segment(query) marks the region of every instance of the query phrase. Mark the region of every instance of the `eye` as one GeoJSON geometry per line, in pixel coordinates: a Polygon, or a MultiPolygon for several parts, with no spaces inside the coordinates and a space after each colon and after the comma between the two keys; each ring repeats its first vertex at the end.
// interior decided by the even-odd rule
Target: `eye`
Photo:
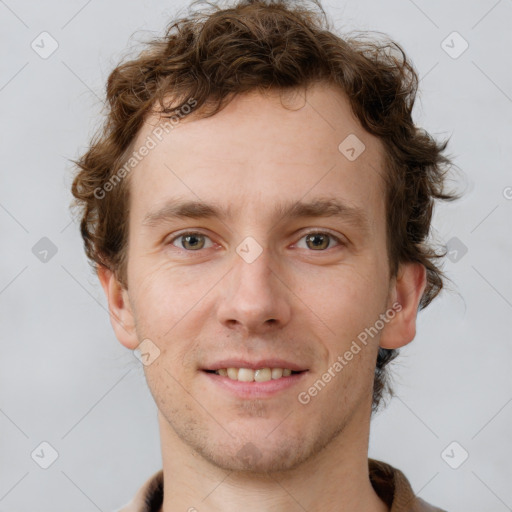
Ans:
{"type": "Polygon", "coordinates": [[[301,238],[300,240],[305,240],[306,248],[312,249],[316,251],[320,250],[321,251],[330,248],[332,240],[336,241],[338,245],[344,245],[342,241],[337,237],[327,232],[316,231],[312,231],[301,238]]]}
{"type": "MultiPolygon", "coordinates": [[[[209,248],[213,246],[212,242],[208,236],[199,232],[185,232],[176,236],[170,240],[170,244],[181,249],[183,249],[189,252],[196,252],[202,249],[209,248]],[[211,245],[206,245],[208,240],[211,245]]],[[[338,237],[328,232],[318,231],[312,231],[303,236],[300,241],[305,240],[306,247],[300,246],[298,242],[296,247],[310,249],[317,251],[324,251],[327,249],[332,248],[332,241],[335,241],[337,245],[345,245],[338,237]]]]}
{"type": "Polygon", "coordinates": [[[209,237],[201,233],[193,232],[186,232],[171,239],[170,243],[175,246],[182,248],[188,251],[196,251],[205,248],[205,240],[209,240],[209,237]],[[180,240],[182,239],[177,246],[175,242],[180,240]]]}

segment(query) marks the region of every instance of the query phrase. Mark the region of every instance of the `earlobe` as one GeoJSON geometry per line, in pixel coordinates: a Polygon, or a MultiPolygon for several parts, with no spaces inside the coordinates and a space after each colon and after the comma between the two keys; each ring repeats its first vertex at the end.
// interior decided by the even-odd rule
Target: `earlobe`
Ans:
{"type": "Polygon", "coordinates": [[[384,328],[381,334],[380,343],[380,347],[390,349],[400,348],[413,340],[416,334],[416,318],[420,301],[426,286],[426,269],[424,265],[414,262],[408,262],[400,265],[399,271],[390,294],[390,303],[387,307],[395,309],[395,315],[384,328]],[[399,304],[398,308],[393,306],[394,303],[399,304]]]}
{"type": "Polygon", "coordinates": [[[98,265],[97,272],[100,282],[107,298],[111,323],[117,338],[122,345],[132,350],[136,349],[139,344],[136,333],[134,317],[128,298],[128,292],[121,284],[111,270],[101,265],[98,265]]]}

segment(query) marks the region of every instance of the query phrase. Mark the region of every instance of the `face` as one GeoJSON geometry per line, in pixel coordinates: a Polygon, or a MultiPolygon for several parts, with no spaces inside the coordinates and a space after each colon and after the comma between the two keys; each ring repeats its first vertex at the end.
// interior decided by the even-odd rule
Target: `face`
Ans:
{"type": "MultiPolygon", "coordinates": [[[[129,214],[128,289],[123,291],[125,328],[133,321],[133,334],[118,330],[120,342],[133,349],[144,340],[160,353],[145,369],[147,381],[162,418],[175,440],[213,464],[227,470],[243,469],[249,458],[255,471],[278,471],[295,468],[335,440],[369,420],[375,363],[381,331],[348,360],[344,356],[365,329],[374,326],[393,300],[386,246],[383,171],[383,148],[380,141],[363,130],[351,112],[347,99],[337,90],[326,85],[317,85],[286,99],[284,108],[277,95],[250,94],[237,97],[223,110],[209,119],[188,119],[178,124],[137,166],[130,175],[131,205],[129,214]],[[222,375],[225,368],[287,368],[299,373],[268,380],[269,371],[256,372],[261,382],[244,382],[222,375]],[[349,159],[338,147],[351,134],[366,146],[358,157],[349,159]],[[330,369],[331,379],[313,393],[307,392],[330,369]],[[334,369],[341,356],[346,361],[341,372],[334,369]]],[[[140,132],[134,146],[142,145],[159,120],[153,119],[140,132]]],[[[252,371],[241,370],[238,378],[252,380],[252,371]]]]}

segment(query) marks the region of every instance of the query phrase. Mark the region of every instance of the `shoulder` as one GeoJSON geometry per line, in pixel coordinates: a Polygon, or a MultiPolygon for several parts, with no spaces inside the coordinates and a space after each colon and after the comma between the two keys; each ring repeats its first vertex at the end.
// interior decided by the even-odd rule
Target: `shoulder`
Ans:
{"type": "Polygon", "coordinates": [[[163,499],[163,470],[159,470],[150,477],[137,491],[132,500],[113,512],[159,512],[163,499]]]}
{"type": "Polygon", "coordinates": [[[369,477],[373,487],[379,496],[390,508],[390,512],[447,512],[444,510],[436,507],[416,496],[408,480],[400,470],[386,463],[369,458],[369,477]]]}

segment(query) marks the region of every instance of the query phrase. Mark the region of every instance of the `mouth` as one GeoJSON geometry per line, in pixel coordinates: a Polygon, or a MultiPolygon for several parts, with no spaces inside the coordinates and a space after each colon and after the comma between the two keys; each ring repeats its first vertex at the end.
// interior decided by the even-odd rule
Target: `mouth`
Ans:
{"type": "Polygon", "coordinates": [[[250,361],[246,359],[236,358],[224,358],[201,369],[205,372],[221,376],[231,380],[243,382],[265,382],[287,378],[308,371],[308,366],[288,360],[279,358],[269,358],[250,361]]]}
{"type": "Polygon", "coordinates": [[[256,361],[252,361],[237,359],[226,359],[212,364],[208,367],[201,369],[201,373],[207,378],[208,382],[223,393],[243,399],[270,398],[276,394],[298,385],[302,382],[310,370],[304,365],[281,359],[274,358],[256,361]]]}
{"type": "Polygon", "coordinates": [[[305,373],[308,370],[302,370],[296,371],[289,368],[272,367],[266,367],[254,369],[248,368],[226,367],[228,368],[220,368],[216,370],[202,370],[208,373],[218,375],[234,381],[245,382],[266,382],[274,380],[278,380],[299,374],[305,373]]]}

